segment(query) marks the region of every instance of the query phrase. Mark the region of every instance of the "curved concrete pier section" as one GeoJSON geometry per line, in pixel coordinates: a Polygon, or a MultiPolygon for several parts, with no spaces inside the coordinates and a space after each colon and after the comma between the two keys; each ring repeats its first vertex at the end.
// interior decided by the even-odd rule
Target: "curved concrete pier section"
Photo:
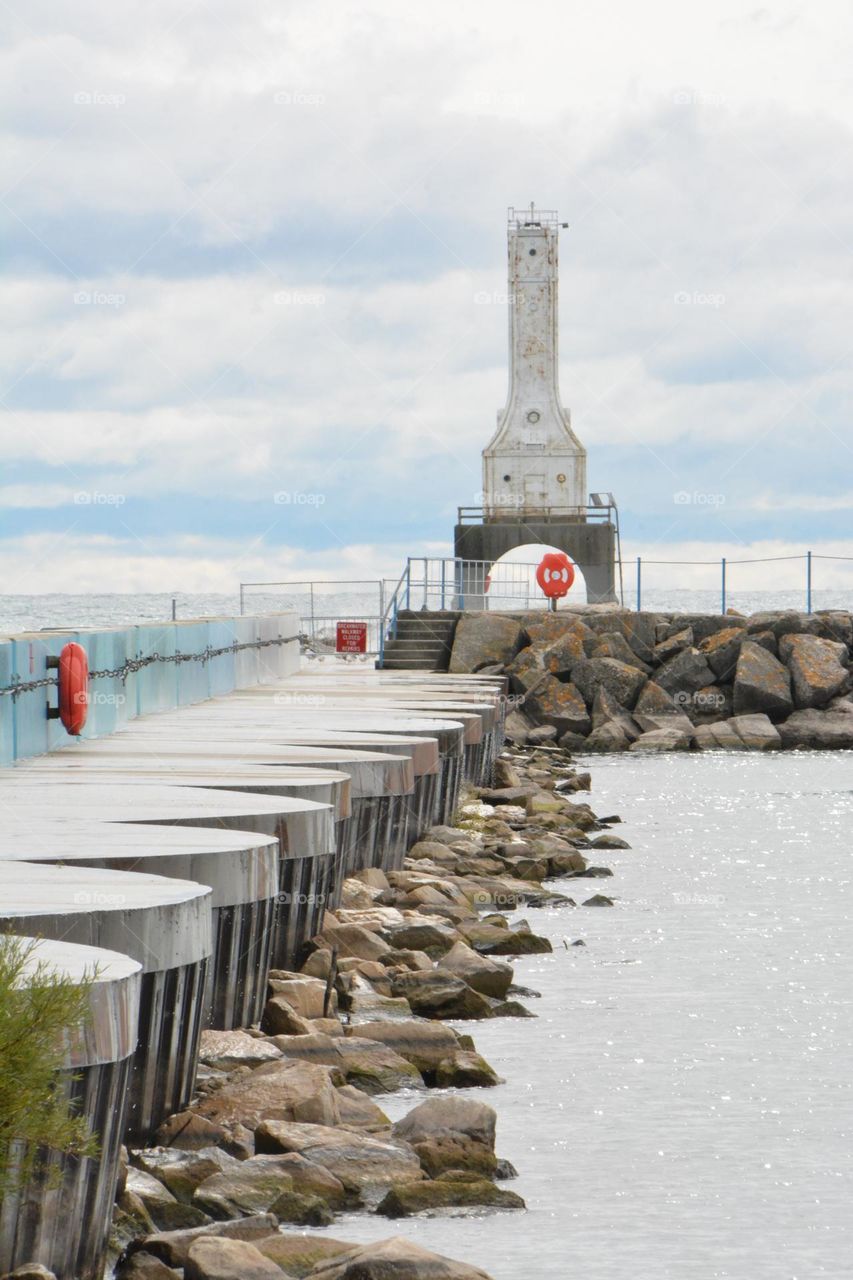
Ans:
{"type": "Polygon", "coordinates": [[[8,818],[15,813],[37,825],[40,817],[88,819],[99,822],[182,825],[248,831],[278,838],[280,855],[278,907],[271,960],[275,968],[292,968],[301,944],[316,933],[331,890],[336,851],[332,807],[309,801],[223,790],[124,782],[118,783],[64,780],[46,787],[41,774],[14,771],[0,774],[0,801],[8,818]]]}
{"type": "Polygon", "coordinates": [[[215,739],[200,726],[183,728],[183,717],[172,729],[163,727],[159,716],[147,727],[158,732],[143,732],[143,723],[134,734],[117,734],[101,741],[82,743],[17,766],[20,771],[52,772],[61,764],[69,771],[100,767],[163,770],[163,781],[218,787],[250,790],[253,773],[261,780],[260,793],[264,791],[268,775],[276,781],[275,793],[304,795],[334,805],[337,855],[334,886],[329,904],[334,908],[347,869],[381,864],[386,851],[404,849],[404,832],[397,830],[399,819],[411,806],[416,782],[412,758],[396,751],[363,751],[344,745],[334,748],[308,746],[263,746],[253,735],[240,741],[215,739]]]}
{"type": "Polygon", "coordinates": [[[210,890],[206,886],[162,877],[83,867],[0,861],[0,929],[122,953],[142,966],[142,975],[137,1042],[132,1066],[127,1121],[127,1135],[135,1140],[148,1138],[167,1115],[184,1107],[192,1095],[205,997],[206,975],[212,949],[210,890]]]}
{"type": "Polygon", "coordinates": [[[158,717],[136,723],[123,737],[126,741],[149,744],[169,740],[197,746],[215,741],[230,751],[275,752],[274,760],[316,758],[319,753],[336,760],[350,775],[353,785],[352,829],[345,841],[345,864],[350,871],[373,865],[386,869],[398,867],[410,843],[436,819],[440,761],[436,738],[303,727],[291,729],[277,717],[231,712],[214,731],[209,722],[186,715],[174,718],[158,717]],[[372,764],[369,772],[362,767],[366,755],[372,764]],[[380,773],[374,766],[384,758],[380,773]]]}
{"type": "Polygon", "coordinates": [[[235,831],[173,826],[44,819],[36,826],[29,820],[14,820],[7,814],[0,826],[0,859],[8,861],[35,861],[160,876],[207,886],[211,889],[212,947],[204,1016],[204,1025],[227,1030],[251,1025],[260,1019],[266,994],[278,900],[279,842],[273,837],[235,831]]]}
{"type": "MultiPolygon", "coordinates": [[[[273,694],[266,699],[243,699],[239,694],[188,709],[183,715],[212,734],[230,736],[236,732],[251,736],[271,730],[275,736],[273,740],[294,744],[309,743],[328,745],[335,742],[370,747],[372,742],[363,735],[376,735],[376,748],[407,738],[433,739],[437,747],[439,758],[436,802],[431,821],[446,823],[456,806],[463,770],[464,727],[461,723],[408,715],[402,710],[359,710],[353,707],[338,708],[332,705],[291,711],[276,705],[273,694]]],[[[169,716],[170,727],[175,728],[175,716],[169,716]]]]}
{"type": "Polygon", "coordinates": [[[101,1280],[117,1183],[129,1077],[136,1040],[142,972],[140,964],[124,954],[63,941],[25,939],[33,945],[28,967],[31,975],[37,967],[78,984],[90,980],[87,1022],[67,1039],[63,1078],[69,1096],[99,1140],[99,1157],[81,1160],[52,1153],[47,1158],[53,1185],[49,1185],[47,1170],[35,1176],[15,1194],[7,1194],[0,1206],[0,1270],[4,1273],[30,1262],[41,1263],[60,1280],[101,1280]]]}

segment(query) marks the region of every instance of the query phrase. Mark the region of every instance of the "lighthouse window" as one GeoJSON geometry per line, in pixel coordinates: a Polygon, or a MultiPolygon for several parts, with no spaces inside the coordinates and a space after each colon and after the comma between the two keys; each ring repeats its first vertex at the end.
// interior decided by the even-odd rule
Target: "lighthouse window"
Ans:
{"type": "Polygon", "coordinates": [[[534,248],[533,248],[529,250],[529,256],[536,256],[537,252],[538,251],[534,248]]]}
{"type": "Polygon", "coordinates": [[[511,477],[508,473],[503,476],[503,481],[508,484],[511,480],[511,477]]]}

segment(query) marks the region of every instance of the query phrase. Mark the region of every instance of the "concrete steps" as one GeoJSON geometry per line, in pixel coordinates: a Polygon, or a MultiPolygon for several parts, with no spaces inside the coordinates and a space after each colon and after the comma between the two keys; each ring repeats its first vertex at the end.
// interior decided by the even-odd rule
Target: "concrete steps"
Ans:
{"type": "Polygon", "coordinates": [[[447,671],[456,625],[460,615],[458,611],[445,610],[432,612],[400,611],[397,621],[396,636],[386,640],[382,665],[384,669],[409,670],[447,671]]]}

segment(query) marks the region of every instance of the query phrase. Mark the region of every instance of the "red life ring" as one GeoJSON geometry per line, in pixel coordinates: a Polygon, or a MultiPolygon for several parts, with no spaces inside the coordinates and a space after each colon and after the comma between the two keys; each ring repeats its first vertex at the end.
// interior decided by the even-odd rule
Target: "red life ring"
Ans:
{"type": "Polygon", "coordinates": [[[575,575],[574,567],[564,552],[550,552],[545,554],[536,571],[536,579],[543,593],[550,599],[557,599],[566,595],[573,583],[575,575]]]}
{"type": "Polygon", "coordinates": [[[61,650],[58,663],[59,717],[64,727],[69,735],[76,736],[80,734],[86,723],[88,710],[88,661],[85,649],[77,643],[69,642],[61,650]]]}

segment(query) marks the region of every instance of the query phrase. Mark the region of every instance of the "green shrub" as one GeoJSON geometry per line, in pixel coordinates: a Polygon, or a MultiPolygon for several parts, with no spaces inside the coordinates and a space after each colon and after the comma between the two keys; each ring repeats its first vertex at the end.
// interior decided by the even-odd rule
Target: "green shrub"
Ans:
{"type": "Polygon", "coordinates": [[[68,1096],[68,1073],[59,1074],[66,1057],[67,1040],[89,1017],[89,994],[94,975],[81,983],[57,975],[43,962],[32,963],[35,941],[0,934],[0,1200],[24,1186],[33,1176],[56,1177],[58,1171],[46,1163],[51,1152],[93,1157],[97,1152],[96,1140],[88,1134],[85,1117],[74,1115],[68,1096]]]}

